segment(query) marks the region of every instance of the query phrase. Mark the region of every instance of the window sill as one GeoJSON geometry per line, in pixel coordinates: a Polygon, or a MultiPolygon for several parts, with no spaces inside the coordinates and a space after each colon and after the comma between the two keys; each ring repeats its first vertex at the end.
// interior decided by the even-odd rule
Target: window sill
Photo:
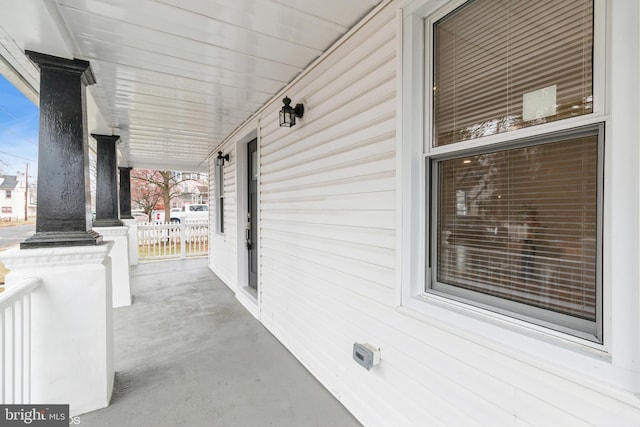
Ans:
{"type": "Polygon", "coordinates": [[[503,315],[491,312],[437,296],[428,295],[409,298],[404,305],[396,308],[399,313],[425,323],[491,350],[552,374],[594,390],[634,406],[640,407],[640,372],[634,371],[617,366],[613,363],[611,354],[605,346],[541,327],[503,315]]]}

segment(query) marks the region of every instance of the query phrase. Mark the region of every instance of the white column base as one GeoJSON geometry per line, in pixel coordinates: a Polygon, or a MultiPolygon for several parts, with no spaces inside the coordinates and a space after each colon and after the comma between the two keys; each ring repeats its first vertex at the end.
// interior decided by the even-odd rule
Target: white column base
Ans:
{"type": "Polygon", "coordinates": [[[93,230],[97,232],[103,237],[103,241],[108,241],[113,242],[113,247],[110,254],[112,261],[112,290],[113,294],[112,299],[114,308],[122,307],[131,305],[131,296],[129,266],[129,235],[127,226],[117,226],[115,227],[94,227],[93,230]]]}
{"type": "Polygon", "coordinates": [[[131,266],[139,264],[138,241],[138,232],[137,221],[134,219],[123,219],[122,222],[126,224],[129,228],[128,235],[129,233],[129,265],[131,266]]]}
{"type": "Polygon", "coordinates": [[[113,332],[111,290],[111,259],[107,255],[113,244],[109,242],[94,246],[81,246],[23,249],[15,248],[2,253],[0,257],[10,271],[5,280],[8,289],[28,277],[40,277],[43,284],[32,293],[31,324],[32,347],[31,352],[31,402],[42,404],[70,404],[70,415],[78,415],[108,406],[112,394],[114,378],[113,349],[113,332]]]}

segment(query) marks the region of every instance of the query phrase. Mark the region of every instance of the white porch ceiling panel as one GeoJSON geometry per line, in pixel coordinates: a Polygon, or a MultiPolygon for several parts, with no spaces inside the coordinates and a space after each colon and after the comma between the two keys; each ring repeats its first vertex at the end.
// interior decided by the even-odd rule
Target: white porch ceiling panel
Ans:
{"type": "MultiPolygon", "coordinates": [[[[300,0],[293,2],[268,0],[42,0],[39,14],[48,13],[74,57],[90,61],[98,83],[89,89],[107,122],[122,139],[120,146],[122,163],[134,167],[167,168],[187,170],[206,170],[205,158],[220,142],[276,94],[374,7],[381,0],[300,0]]],[[[10,23],[11,10],[1,10],[0,25],[23,48],[38,50],[38,18],[27,24],[35,27],[31,32],[10,23]]],[[[48,53],[46,35],[43,31],[40,52],[48,53]]],[[[27,0],[31,7],[41,0],[27,0]]],[[[23,2],[12,2],[18,7],[23,2]]]]}

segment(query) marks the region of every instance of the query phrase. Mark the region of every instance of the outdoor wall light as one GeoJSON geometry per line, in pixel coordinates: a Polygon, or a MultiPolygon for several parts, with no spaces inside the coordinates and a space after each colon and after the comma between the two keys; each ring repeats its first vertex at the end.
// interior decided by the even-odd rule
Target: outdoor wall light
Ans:
{"type": "Polygon", "coordinates": [[[229,154],[223,155],[222,151],[219,151],[217,157],[218,160],[222,160],[222,164],[224,165],[224,162],[225,160],[228,161],[230,160],[230,156],[229,154]]]}
{"type": "Polygon", "coordinates": [[[291,127],[295,126],[296,122],[296,117],[302,118],[304,113],[304,107],[302,104],[298,104],[294,107],[290,107],[291,99],[286,96],[283,100],[284,105],[280,111],[279,115],[280,127],[291,127]]]}

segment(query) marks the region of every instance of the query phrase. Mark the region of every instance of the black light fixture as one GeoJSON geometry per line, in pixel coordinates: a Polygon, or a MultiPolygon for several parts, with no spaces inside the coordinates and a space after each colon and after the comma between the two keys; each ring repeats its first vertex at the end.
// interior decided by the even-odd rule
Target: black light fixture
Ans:
{"type": "Polygon", "coordinates": [[[304,107],[302,104],[298,104],[294,107],[290,107],[291,101],[290,97],[285,97],[283,100],[284,105],[280,111],[279,115],[280,119],[280,127],[291,127],[295,126],[296,122],[296,117],[302,118],[304,113],[304,107]]]}
{"type": "Polygon", "coordinates": [[[224,165],[224,162],[225,160],[228,161],[230,160],[230,156],[229,154],[223,155],[222,151],[219,151],[217,157],[218,160],[222,160],[222,165],[224,165]]]}

